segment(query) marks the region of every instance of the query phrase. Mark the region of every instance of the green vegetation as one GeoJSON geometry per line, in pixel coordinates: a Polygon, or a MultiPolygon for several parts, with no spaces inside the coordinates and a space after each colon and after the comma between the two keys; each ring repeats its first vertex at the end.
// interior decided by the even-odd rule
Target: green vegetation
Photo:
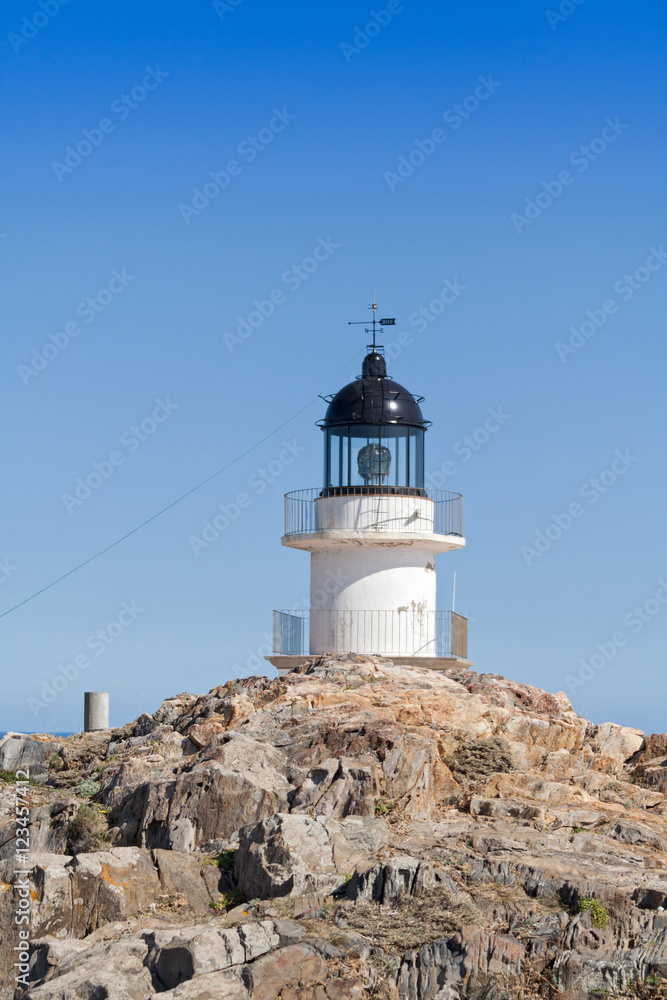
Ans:
{"type": "Polygon", "coordinates": [[[244,895],[239,889],[233,889],[225,893],[219,893],[218,901],[211,901],[209,905],[214,910],[219,911],[223,910],[227,911],[247,901],[244,895]]]}
{"type": "Polygon", "coordinates": [[[106,849],[107,845],[107,820],[104,812],[98,807],[86,804],[81,804],[69,826],[65,853],[69,854],[88,853],[106,849]]]}
{"type": "Polygon", "coordinates": [[[375,804],[375,815],[382,816],[391,812],[395,807],[394,801],[382,798],[378,798],[375,804]]]}
{"type": "Polygon", "coordinates": [[[203,863],[206,865],[215,865],[223,871],[229,872],[233,870],[236,852],[235,848],[230,850],[223,851],[205,858],[203,863]]]}
{"type": "MultiPolygon", "coordinates": [[[[1,780],[10,784],[15,784],[17,780],[17,775],[15,771],[4,770],[0,769],[0,780],[1,780]]],[[[31,777],[28,781],[30,786],[36,786],[40,784],[31,777]]]]}
{"type": "Polygon", "coordinates": [[[83,779],[73,788],[74,793],[82,797],[88,798],[92,798],[96,795],[100,788],[100,783],[91,777],[83,779]]]}
{"type": "Polygon", "coordinates": [[[581,900],[580,907],[580,912],[590,911],[593,926],[600,929],[604,929],[608,926],[609,916],[608,912],[595,898],[589,897],[585,897],[581,900]]]}
{"type": "Polygon", "coordinates": [[[98,765],[94,767],[91,773],[94,778],[97,778],[104,771],[111,766],[114,762],[118,760],[119,754],[111,754],[111,756],[98,765]]]}

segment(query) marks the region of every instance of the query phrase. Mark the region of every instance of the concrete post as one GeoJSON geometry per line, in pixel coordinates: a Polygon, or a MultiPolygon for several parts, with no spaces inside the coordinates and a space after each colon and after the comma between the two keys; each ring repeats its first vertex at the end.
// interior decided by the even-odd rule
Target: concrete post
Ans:
{"type": "Polygon", "coordinates": [[[109,729],[109,694],[105,692],[84,692],[84,731],[88,732],[105,729],[109,729]]]}

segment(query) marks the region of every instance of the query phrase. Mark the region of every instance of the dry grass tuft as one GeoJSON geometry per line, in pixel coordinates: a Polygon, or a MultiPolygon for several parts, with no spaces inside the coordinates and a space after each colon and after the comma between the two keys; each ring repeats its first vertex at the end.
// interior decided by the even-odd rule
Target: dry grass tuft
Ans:
{"type": "Polygon", "coordinates": [[[70,855],[107,850],[110,846],[107,837],[108,826],[105,816],[98,807],[81,803],[69,827],[65,853],[70,855]]]}
{"type": "Polygon", "coordinates": [[[415,896],[406,896],[392,909],[378,905],[364,903],[344,904],[341,914],[348,928],[366,937],[371,944],[379,945],[389,951],[399,953],[435,941],[456,931],[462,924],[475,922],[479,917],[474,907],[466,901],[458,902],[449,891],[440,885],[415,896]]]}
{"type": "Polygon", "coordinates": [[[508,743],[502,736],[492,736],[487,738],[462,743],[445,761],[449,768],[458,775],[471,781],[476,781],[498,772],[505,773],[510,771],[515,767],[508,743]]]}

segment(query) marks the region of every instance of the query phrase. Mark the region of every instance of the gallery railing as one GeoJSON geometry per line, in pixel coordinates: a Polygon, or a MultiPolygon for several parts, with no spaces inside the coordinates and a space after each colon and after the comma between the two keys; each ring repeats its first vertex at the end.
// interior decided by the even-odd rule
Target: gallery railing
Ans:
{"type": "Polygon", "coordinates": [[[303,611],[274,611],[274,653],[278,655],[301,655],[351,652],[391,656],[423,656],[467,658],[467,619],[451,611],[352,611],[307,610],[303,611]]]}
{"type": "Polygon", "coordinates": [[[460,494],[442,490],[428,490],[401,492],[376,488],[372,491],[362,487],[357,492],[349,488],[339,493],[314,488],[292,492],[285,495],[285,536],[326,531],[363,531],[413,533],[434,533],[442,535],[462,536],[462,499],[460,494]]]}

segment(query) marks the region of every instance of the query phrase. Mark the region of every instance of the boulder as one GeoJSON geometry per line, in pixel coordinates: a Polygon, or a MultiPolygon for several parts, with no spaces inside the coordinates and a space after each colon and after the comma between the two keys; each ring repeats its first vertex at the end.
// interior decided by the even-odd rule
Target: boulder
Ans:
{"type": "Polygon", "coordinates": [[[162,891],[158,871],[149,853],[136,848],[113,848],[109,851],[77,855],[69,863],[66,869],[70,875],[70,888],[72,896],[71,936],[83,937],[103,924],[122,919],[129,915],[134,914],[156,902],[162,891]]]}
{"type": "Polygon", "coordinates": [[[357,873],[348,885],[348,896],[352,899],[384,905],[395,906],[403,896],[413,894],[430,883],[431,867],[428,863],[423,863],[410,855],[394,857],[388,862],[379,864],[363,872],[357,873]]]}
{"type": "Polygon", "coordinates": [[[279,946],[279,938],[271,920],[254,923],[247,923],[234,928],[221,928],[211,924],[200,926],[146,932],[143,936],[147,946],[147,961],[162,985],[168,989],[173,989],[182,983],[196,977],[242,965],[252,961],[279,946]]]}
{"type": "Polygon", "coordinates": [[[201,856],[158,849],[151,853],[157,870],[161,894],[170,897],[180,897],[194,912],[205,913],[211,902],[217,902],[220,879],[220,870],[214,865],[203,866],[201,856]]]}
{"type": "Polygon", "coordinates": [[[242,828],[235,860],[235,872],[239,887],[247,898],[273,898],[281,896],[295,896],[336,889],[359,865],[372,863],[381,847],[389,841],[389,830],[385,821],[348,817],[340,822],[319,817],[293,813],[274,815],[255,825],[242,828]]]}
{"type": "Polygon", "coordinates": [[[640,730],[625,727],[611,723],[605,723],[597,727],[592,743],[598,748],[603,755],[621,763],[632,757],[640,748],[644,741],[644,733],[640,730]]]}
{"type": "Polygon", "coordinates": [[[50,978],[44,984],[33,987],[24,995],[27,1000],[101,1000],[104,996],[118,1000],[147,1000],[155,995],[151,973],[145,963],[148,952],[146,944],[135,936],[125,941],[103,942],[84,951],[68,950],[61,964],[52,969],[50,978]]]}
{"type": "Polygon", "coordinates": [[[0,740],[0,769],[12,772],[20,770],[28,771],[31,778],[46,774],[49,769],[48,765],[53,755],[57,755],[61,747],[61,743],[51,736],[40,734],[30,735],[8,732],[0,740]]]}
{"type": "Polygon", "coordinates": [[[329,975],[326,961],[312,948],[304,943],[283,948],[252,963],[244,969],[243,981],[254,1000],[273,1000],[282,995],[284,990],[289,987],[295,987],[301,984],[324,984],[329,975]]]}
{"type": "Polygon", "coordinates": [[[291,812],[308,812],[318,816],[340,819],[350,815],[370,817],[374,815],[375,800],[377,796],[371,768],[345,758],[330,758],[311,771],[305,780],[298,788],[292,801],[291,812]]]}
{"type": "Polygon", "coordinates": [[[629,763],[633,765],[646,762],[658,758],[667,757],[667,734],[651,734],[645,737],[640,748],[629,763]]]}
{"type": "Polygon", "coordinates": [[[471,926],[463,926],[460,931],[446,939],[435,941],[405,955],[398,970],[397,983],[400,996],[419,998],[435,998],[443,987],[451,989],[466,982],[470,983],[466,996],[516,996],[512,988],[519,981],[525,958],[525,947],[511,937],[499,935],[471,926]],[[487,993],[484,988],[497,983],[497,989],[487,993]]]}
{"type": "Polygon", "coordinates": [[[172,727],[175,722],[195,699],[194,695],[187,693],[182,694],[166,699],[155,713],[142,715],[136,721],[134,728],[134,737],[149,735],[160,725],[172,727]]]}
{"type": "Polygon", "coordinates": [[[277,814],[255,825],[242,828],[240,832],[240,846],[235,859],[235,872],[239,887],[247,898],[270,898],[289,895],[300,895],[321,889],[334,888],[341,880],[337,874],[334,859],[330,825],[320,818],[307,815],[277,814]]]}
{"type": "MultiPolygon", "coordinates": [[[[64,854],[66,847],[70,825],[80,804],[76,799],[68,798],[64,800],[58,800],[51,805],[36,806],[30,812],[31,830],[30,846],[33,854],[64,854]]],[[[0,860],[14,857],[15,851],[16,823],[10,820],[0,824],[0,860]]]]}
{"type": "Polygon", "coordinates": [[[247,1000],[248,993],[235,970],[225,970],[205,974],[183,983],[174,989],[159,994],[160,1000],[247,1000]]]}
{"type": "Polygon", "coordinates": [[[236,733],[217,738],[202,752],[186,759],[183,770],[174,777],[171,762],[155,765],[142,760],[128,761],[104,779],[100,794],[114,816],[114,825],[109,835],[119,844],[190,851],[211,840],[230,838],[240,827],[286,807],[289,784],[283,772],[286,766],[284,754],[272,747],[236,733]]]}
{"type": "MultiPolygon", "coordinates": [[[[191,855],[180,855],[175,852],[156,852],[155,858],[147,850],[136,848],[113,848],[109,851],[81,854],[72,858],[60,855],[36,855],[31,858],[31,871],[27,881],[32,901],[31,914],[31,935],[36,938],[49,935],[59,939],[86,938],[99,928],[130,918],[142,912],[190,913],[211,915],[211,901],[217,904],[220,886],[227,876],[214,865],[202,866],[201,858],[191,855]]],[[[19,941],[13,919],[19,895],[14,860],[0,862],[0,935],[3,941],[19,941]]],[[[0,957],[0,972],[6,972],[5,960],[11,961],[10,951],[5,949],[0,957]]]]}

